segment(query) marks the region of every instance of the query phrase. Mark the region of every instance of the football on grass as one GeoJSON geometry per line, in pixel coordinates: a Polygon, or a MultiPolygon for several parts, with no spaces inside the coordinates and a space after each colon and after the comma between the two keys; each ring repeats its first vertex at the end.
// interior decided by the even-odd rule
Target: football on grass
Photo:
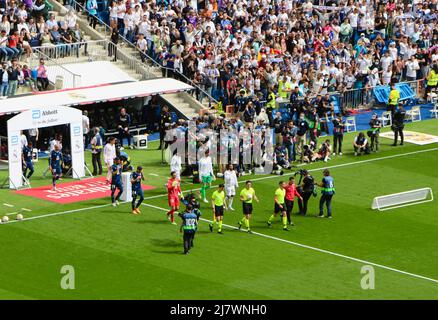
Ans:
{"type": "Polygon", "coordinates": [[[16,216],[16,220],[23,220],[23,218],[24,218],[22,214],[17,214],[16,216]]]}
{"type": "Polygon", "coordinates": [[[2,218],[2,222],[6,223],[7,222],[9,221],[9,217],[7,216],[3,216],[2,218]]]}

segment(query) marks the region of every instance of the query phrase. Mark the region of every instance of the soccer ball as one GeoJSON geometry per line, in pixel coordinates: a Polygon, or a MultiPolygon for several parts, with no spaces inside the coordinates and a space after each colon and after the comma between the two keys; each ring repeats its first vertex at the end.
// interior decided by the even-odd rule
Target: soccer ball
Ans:
{"type": "Polygon", "coordinates": [[[251,200],[252,199],[252,195],[250,194],[248,194],[247,197],[248,200],[251,200]]]}
{"type": "Polygon", "coordinates": [[[22,214],[17,214],[16,216],[16,220],[23,220],[24,218],[22,214]]]}
{"type": "Polygon", "coordinates": [[[9,217],[7,216],[3,216],[2,218],[2,222],[5,223],[9,222],[9,217]]]}

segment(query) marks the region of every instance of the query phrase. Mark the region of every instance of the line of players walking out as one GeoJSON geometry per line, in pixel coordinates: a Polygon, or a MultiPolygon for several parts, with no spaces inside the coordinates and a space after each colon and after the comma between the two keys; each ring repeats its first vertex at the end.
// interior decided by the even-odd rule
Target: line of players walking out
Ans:
{"type": "MultiPolygon", "coordinates": [[[[301,170],[295,174],[301,176],[297,185],[294,176],[290,177],[288,183],[280,181],[274,193],[274,211],[267,221],[268,227],[272,227],[276,217],[280,214],[283,230],[288,231],[290,226],[294,226],[291,215],[294,207],[294,199],[298,198],[299,214],[306,216],[309,198],[318,196],[316,186],[321,187],[321,197],[319,203],[319,212],[318,217],[324,217],[324,207],[327,207],[327,218],[332,218],[332,199],[335,193],[334,180],[328,169],[324,169],[322,181],[318,184],[307,170],[301,170]]],[[[185,198],[182,192],[178,171],[172,171],[166,186],[168,193],[168,202],[170,209],[167,213],[169,221],[176,226],[175,213],[182,217],[181,229],[183,233],[184,253],[188,254],[193,245],[194,238],[201,215],[200,205],[195,194],[191,191],[185,198]],[[183,213],[179,213],[181,201],[186,207],[183,213]]],[[[209,228],[212,233],[216,227],[218,234],[223,234],[223,224],[225,212],[229,210],[234,211],[233,203],[238,185],[237,175],[232,165],[228,165],[227,169],[224,173],[224,183],[219,184],[217,188],[211,195],[211,207],[213,215],[209,228]]],[[[250,223],[253,212],[253,202],[259,202],[252,181],[248,180],[238,196],[242,204],[243,218],[237,222],[237,227],[240,231],[244,227],[248,233],[252,233],[250,223]]],[[[205,190],[211,187],[211,182],[216,179],[213,173],[211,162],[207,153],[202,160],[202,166],[199,170],[200,178],[202,185],[198,197],[207,203],[205,190]]]]}

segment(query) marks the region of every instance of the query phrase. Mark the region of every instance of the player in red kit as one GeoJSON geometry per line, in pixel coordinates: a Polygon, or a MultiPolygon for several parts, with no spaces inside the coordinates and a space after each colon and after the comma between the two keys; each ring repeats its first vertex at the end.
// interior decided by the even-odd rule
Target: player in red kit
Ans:
{"type": "Polygon", "coordinates": [[[174,220],[174,215],[179,209],[180,202],[180,198],[182,195],[182,193],[180,185],[180,181],[177,177],[176,172],[172,171],[171,174],[171,179],[170,177],[167,183],[168,199],[168,203],[171,209],[167,213],[168,218],[172,224],[176,225],[176,222],[174,220]]]}
{"type": "Polygon", "coordinates": [[[285,197],[286,211],[287,216],[288,224],[292,226],[294,225],[291,219],[291,214],[293,209],[295,196],[302,200],[302,198],[297,189],[295,184],[294,177],[290,177],[289,179],[289,183],[285,186],[286,193],[285,197]]]}

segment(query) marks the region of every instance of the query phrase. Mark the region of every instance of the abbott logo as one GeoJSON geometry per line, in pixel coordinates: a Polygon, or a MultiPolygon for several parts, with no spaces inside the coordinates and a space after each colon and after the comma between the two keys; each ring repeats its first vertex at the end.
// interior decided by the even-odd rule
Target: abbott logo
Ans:
{"type": "Polygon", "coordinates": [[[41,118],[41,111],[39,110],[32,110],[32,119],[37,119],[41,118]]]}
{"type": "Polygon", "coordinates": [[[74,136],[78,136],[82,134],[81,133],[80,126],[76,126],[73,128],[73,132],[74,136]]]}
{"type": "Polygon", "coordinates": [[[16,135],[15,135],[11,137],[11,145],[13,146],[18,144],[19,140],[18,136],[16,135]]]}

